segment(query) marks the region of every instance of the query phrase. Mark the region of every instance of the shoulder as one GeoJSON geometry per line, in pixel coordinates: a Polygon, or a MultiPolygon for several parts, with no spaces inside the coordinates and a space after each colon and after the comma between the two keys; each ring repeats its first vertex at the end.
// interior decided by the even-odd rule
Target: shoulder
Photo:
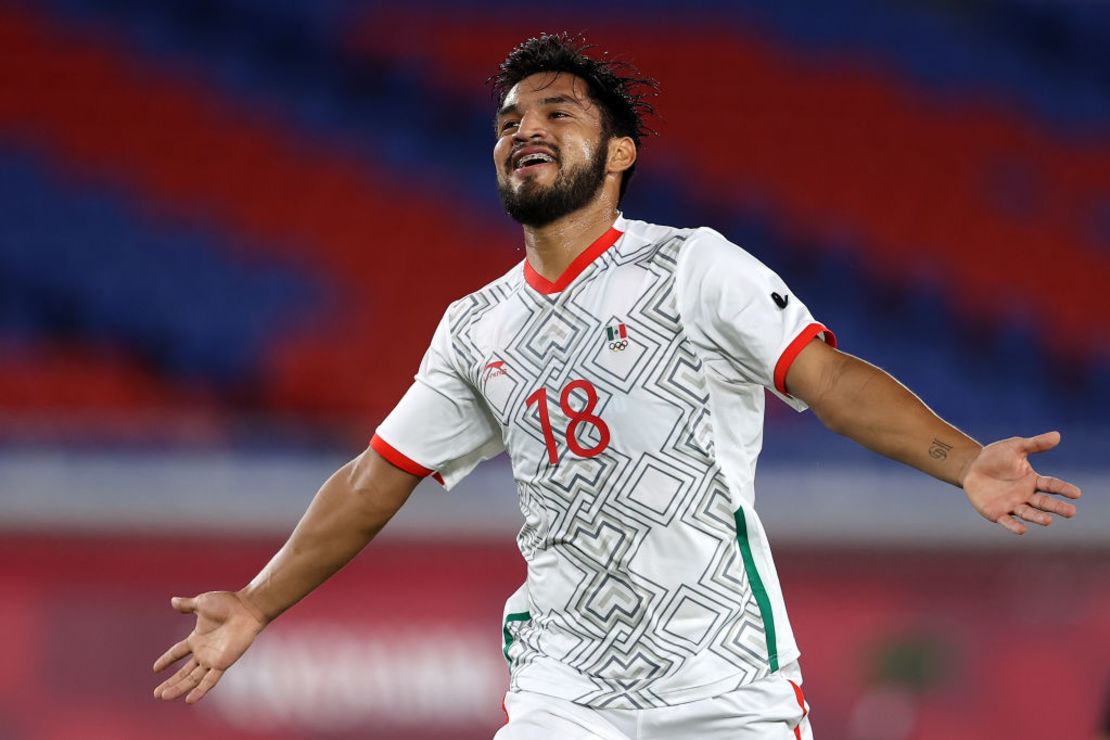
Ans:
{"type": "Polygon", "coordinates": [[[706,226],[695,230],[685,242],[676,260],[675,277],[675,288],[681,312],[692,320],[701,320],[707,315],[740,311],[751,305],[759,305],[759,299],[777,293],[785,295],[787,290],[780,278],[756,257],[715,230],[706,226]]]}
{"type": "Polygon", "coordinates": [[[622,216],[614,226],[620,230],[626,235],[626,241],[642,244],[648,243],[655,244],[662,243],[675,238],[683,240],[696,230],[695,229],[656,224],[638,220],[627,219],[622,216]]]}
{"type": "Polygon", "coordinates": [[[627,236],[623,250],[625,252],[669,258],[689,268],[709,271],[712,267],[757,270],[766,268],[757,258],[713,228],[704,226],[683,228],[623,219],[621,223],[627,236]]]}
{"type": "Polygon", "coordinates": [[[619,246],[618,261],[643,264],[652,263],[658,268],[673,272],[679,255],[686,243],[697,233],[698,229],[676,227],[626,219],[622,217],[616,226],[625,234],[619,246]]]}
{"type": "Polygon", "coordinates": [[[696,286],[694,292],[711,291],[733,293],[748,286],[778,283],[776,274],[756,257],[712,228],[702,227],[695,230],[685,242],[677,258],[676,277],[681,284],[696,286]]]}
{"type": "Polygon", "coordinates": [[[710,265],[716,262],[719,267],[724,265],[766,269],[762,262],[742,247],[731,241],[719,232],[709,227],[696,228],[686,241],[682,259],[685,263],[710,265]]]}
{"type": "Polygon", "coordinates": [[[453,301],[446,310],[442,324],[454,339],[468,333],[473,326],[488,316],[492,312],[509,304],[513,296],[521,290],[523,285],[523,261],[516,263],[504,274],[476,290],[453,301]]]}
{"type": "Polygon", "coordinates": [[[483,313],[496,306],[501,304],[519,290],[523,283],[523,262],[518,262],[508,271],[501,276],[472,292],[453,301],[447,309],[447,314],[454,324],[468,315],[483,313]]]}

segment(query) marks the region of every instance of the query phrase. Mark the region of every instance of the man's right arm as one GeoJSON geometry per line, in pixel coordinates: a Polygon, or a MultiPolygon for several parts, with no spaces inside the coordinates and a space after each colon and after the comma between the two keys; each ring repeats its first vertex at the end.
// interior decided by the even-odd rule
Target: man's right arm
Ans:
{"type": "Polygon", "coordinates": [[[224,671],[242,655],[266,625],[313,590],[358,554],[403,505],[422,478],[398,469],[370,448],[334,473],[320,489],[288,540],[253,580],[239,592],[211,592],[192,598],[175,598],[172,603],[179,612],[197,614],[197,624],[191,634],[164,653],[153,666],[156,672],[187,656],[189,660],[154,691],[156,697],[169,701],[185,694],[188,704],[197,701],[218,682],[224,671]]]}
{"type": "Polygon", "coordinates": [[[421,479],[394,466],[370,448],[341,468],[324,483],[288,540],[256,577],[237,594],[267,623],[296,603],[348,562],[370,542],[406,501],[421,479]]]}

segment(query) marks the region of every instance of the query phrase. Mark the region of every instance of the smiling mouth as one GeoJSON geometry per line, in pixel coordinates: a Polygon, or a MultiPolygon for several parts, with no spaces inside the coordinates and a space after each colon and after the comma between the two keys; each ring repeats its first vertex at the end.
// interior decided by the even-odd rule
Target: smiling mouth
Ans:
{"type": "Polygon", "coordinates": [[[516,162],[513,171],[525,171],[543,166],[549,164],[555,164],[556,160],[552,155],[541,152],[533,152],[521,156],[516,162]]]}

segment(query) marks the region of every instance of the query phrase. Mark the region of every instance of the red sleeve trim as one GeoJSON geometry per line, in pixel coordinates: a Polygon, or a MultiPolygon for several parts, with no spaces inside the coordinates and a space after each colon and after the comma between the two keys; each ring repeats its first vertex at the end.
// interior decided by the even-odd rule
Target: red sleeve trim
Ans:
{"type": "Polygon", "coordinates": [[[793,341],[789,344],[780,357],[775,367],[773,380],[776,390],[789,396],[785,383],[787,374],[794,361],[803,348],[815,337],[822,332],[825,334],[825,342],[832,347],[837,347],[837,342],[835,334],[820,323],[811,323],[801,331],[793,341]]]}
{"type": "Polygon", "coordinates": [[[578,255],[556,281],[551,282],[534,270],[526,259],[524,265],[524,277],[528,284],[542,294],[552,294],[561,292],[596,259],[607,250],[619,239],[623,232],[612,226],[609,230],[578,255]]]}
{"type": "Polygon", "coordinates": [[[393,465],[403,471],[422,478],[431,475],[433,471],[418,464],[390,445],[375,433],[370,442],[370,447],[393,465]]]}

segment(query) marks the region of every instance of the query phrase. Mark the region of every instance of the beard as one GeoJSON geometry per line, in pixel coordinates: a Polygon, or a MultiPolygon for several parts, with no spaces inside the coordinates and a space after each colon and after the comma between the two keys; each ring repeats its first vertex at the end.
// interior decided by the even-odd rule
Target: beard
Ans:
{"type": "Polygon", "coordinates": [[[545,226],[587,205],[594,199],[604,183],[607,166],[607,153],[599,146],[590,160],[572,169],[560,170],[553,185],[546,188],[538,184],[535,178],[526,178],[518,191],[513,191],[511,185],[507,180],[498,184],[499,194],[506,212],[509,216],[522,225],[536,228],[545,226]]]}

